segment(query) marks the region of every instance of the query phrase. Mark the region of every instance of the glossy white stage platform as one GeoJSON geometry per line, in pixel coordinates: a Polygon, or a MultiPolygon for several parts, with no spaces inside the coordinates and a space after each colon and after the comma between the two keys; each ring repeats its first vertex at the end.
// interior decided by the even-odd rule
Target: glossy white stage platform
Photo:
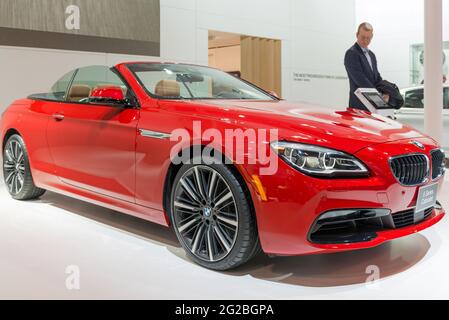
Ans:
{"type": "MultiPolygon", "coordinates": [[[[387,243],[373,249],[328,255],[269,258],[261,255],[245,266],[231,272],[213,272],[195,265],[186,258],[174,235],[169,229],[106,209],[49,192],[38,201],[22,202],[11,200],[3,184],[0,189],[0,298],[51,299],[116,299],[269,299],[340,298],[371,299],[412,298],[416,299],[439,298],[449,298],[449,216],[434,227],[421,233],[387,243]],[[378,270],[381,279],[367,284],[365,280],[374,278],[378,270]],[[79,270],[79,290],[75,277],[79,270]]],[[[445,208],[449,208],[449,180],[447,176],[445,186],[440,198],[445,208]]]]}

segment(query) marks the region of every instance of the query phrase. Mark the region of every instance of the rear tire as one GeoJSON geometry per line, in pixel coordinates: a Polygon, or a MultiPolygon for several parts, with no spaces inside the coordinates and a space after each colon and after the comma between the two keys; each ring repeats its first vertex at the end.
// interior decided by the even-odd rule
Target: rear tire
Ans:
{"type": "Polygon", "coordinates": [[[45,193],[45,190],[35,186],[31,173],[28,154],[25,144],[21,136],[17,134],[13,134],[6,142],[3,152],[3,173],[5,185],[8,191],[13,198],[17,200],[28,200],[35,199],[41,196],[45,193]]]}
{"type": "Polygon", "coordinates": [[[227,166],[223,164],[186,164],[181,167],[175,178],[171,192],[169,211],[172,224],[178,239],[189,257],[198,264],[210,269],[223,271],[235,268],[245,263],[260,251],[256,220],[244,190],[242,183],[236,174],[227,166]]]}

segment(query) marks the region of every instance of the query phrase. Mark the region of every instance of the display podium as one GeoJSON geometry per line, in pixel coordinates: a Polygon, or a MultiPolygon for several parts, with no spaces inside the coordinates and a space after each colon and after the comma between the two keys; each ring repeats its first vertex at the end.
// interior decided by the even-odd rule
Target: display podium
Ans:
{"type": "Polygon", "coordinates": [[[394,113],[395,109],[389,105],[384,101],[382,96],[376,89],[372,88],[358,88],[354,93],[358,98],[371,113],[374,113],[389,117],[394,118],[394,113]]]}

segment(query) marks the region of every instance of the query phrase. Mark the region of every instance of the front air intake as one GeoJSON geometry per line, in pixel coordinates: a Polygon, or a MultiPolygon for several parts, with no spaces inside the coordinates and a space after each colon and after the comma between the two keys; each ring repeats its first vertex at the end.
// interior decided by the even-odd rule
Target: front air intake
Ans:
{"type": "Polygon", "coordinates": [[[425,182],[429,174],[429,161],[427,156],[423,154],[412,154],[410,155],[405,155],[391,158],[390,162],[390,166],[392,170],[393,174],[396,178],[402,185],[409,186],[413,186],[421,184],[425,182]]]}
{"type": "MultiPolygon", "coordinates": [[[[392,214],[393,219],[395,227],[396,228],[400,228],[408,226],[415,224],[415,220],[414,216],[415,212],[414,208],[392,214]]],[[[424,213],[423,219],[425,219],[429,217],[432,213],[434,208],[432,207],[425,210],[424,213]]]]}

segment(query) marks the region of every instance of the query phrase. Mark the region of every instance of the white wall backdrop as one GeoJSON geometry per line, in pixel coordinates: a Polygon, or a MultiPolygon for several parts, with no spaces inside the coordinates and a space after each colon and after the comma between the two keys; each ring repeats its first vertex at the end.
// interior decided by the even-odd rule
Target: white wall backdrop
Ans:
{"type": "MultiPolygon", "coordinates": [[[[399,87],[405,87],[409,86],[410,74],[410,44],[424,43],[424,0],[355,0],[356,14],[356,25],[365,21],[369,22],[373,25],[375,35],[370,47],[376,54],[381,74],[387,80],[397,83],[399,87]]],[[[449,41],[449,0],[443,0],[443,41],[449,41]]]]}
{"type": "Polygon", "coordinates": [[[161,0],[161,58],[41,49],[6,47],[0,46],[0,112],[15,99],[26,96],[31,93],[46,91],[57,78],[75,67],[93,64],[113,64],[119,61],[132,60],[157,60],[208,64],[208,30],[212,30],[236,33],[282,40],[282,94],[284,98],[297,101],[303,101],[332,106],[346,106],[348,98],[348,87],[343,61],[345,51],[355,40],[355,0],[244,0],[161,0]]]}
{"type": "MultiPolygon", "coordinates": [[[[24,98],[33,93],[47,92],[56,80],[61,77],[67,72],[81,66],[94,65],[113,65],[122,61],[148,60],[148,57],[99,53],[79,52],[61,50],[41,49],[10,47],[0,46],[0,113],[14,100],[20,98],[24,98]]],[[[150,58],[156,60],[160,58],[150,58]]]]}
{"type": "Polygon", "coordinates": [[[347,105],[349,86],[346,79],[337,79],[346,76],[343,61],[345,51],[354,42],[355,0],[313,0],[247,0],[243,1],[235,0],[161,0],[161,55],[164,59],[207,64],[208,30],[214,30],[282,40],[282,96],[288,100],[303,101],[326,105],[347,105]],[[298,78],[295,74],[304,76],[298,78]]]}

